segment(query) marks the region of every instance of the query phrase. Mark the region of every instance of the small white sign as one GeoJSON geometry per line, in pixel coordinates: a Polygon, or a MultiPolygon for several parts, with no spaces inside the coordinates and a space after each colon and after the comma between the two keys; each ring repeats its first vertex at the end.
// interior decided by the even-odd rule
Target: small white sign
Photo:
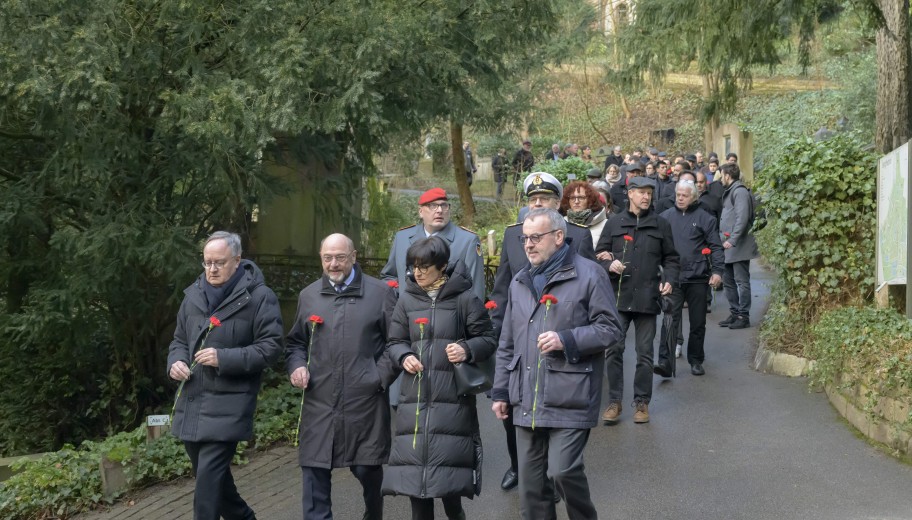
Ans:
{"type": "Polygon", "coordinates": [[[170,424],[170,419],[169,415],[152,415],[147,417],[147,426],[166,426],[170,424]]]}
{"type": "Polygon", "coordinates": [[[567,176],[568,183],[569,181],[573,181],[577,179],[577,177],[576,175],[572,173],[568,173],[567,176]]]}

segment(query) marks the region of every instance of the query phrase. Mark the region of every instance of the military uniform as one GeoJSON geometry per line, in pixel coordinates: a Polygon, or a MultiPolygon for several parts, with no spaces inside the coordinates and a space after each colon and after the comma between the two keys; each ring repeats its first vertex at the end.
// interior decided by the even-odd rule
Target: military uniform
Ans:
{"type": "MultiPolygon", "coordinates": [[[[456,260],[462,260],[466,266],[466,272],[472,281],[473,291],[480,300],[485,301],[485,287],[484,264],[481,252],[481,245],[477,234],[456,225],[452,222],[448,222],[446,226],[435,234],[445,240],[450,249],[450,265],[454,264],[456,260]]],[[[380,278],[397,280],[401,289],[406,286],[406,274],[408,270],[406,264],[406,254],[409,247],[417,241],[428,237],[423,225],[421,222],[414,226],[403,228],[396,233],[390,252],[389,260],[380,273],[380,278]]]]}

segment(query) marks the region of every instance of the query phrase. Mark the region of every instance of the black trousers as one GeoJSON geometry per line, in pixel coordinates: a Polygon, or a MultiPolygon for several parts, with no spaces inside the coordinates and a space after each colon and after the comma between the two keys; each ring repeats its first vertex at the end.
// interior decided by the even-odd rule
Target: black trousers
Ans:
{"type": "Polygon", "coordinates": [[[590,429],[537,428],[516,427],[519,462],[519,486],[521,518],[525,520],[556,520],[556,507],[549,489],[552,478],[554,488],[563,500],[570,520],[597,520],[597,513],[591,498],[587,478],[584,471],[583,454],[590,433],[590,429]]]}
{"type": "Polygon", "coordinates": [[[194,442],[184,441],[185,449],[189,456],[195,475],[195,490],[193,503],[194,513],[194,520],[218,520],[222,517],[226,520],[255,520],[254,512],[240,496],[236,488],[230,469],[230,464],[237,447],[237,442],[194,442]]]}
{"type": "MultiPolygon", "coordinates": [[[[706,298],[709,288],[708,284],[704,282],[698,283],[683,283],[676,287],[668,298],[672,301],[675,330],[678,331],[682,330],[684,301],[686,302],[689,318],[689,330],[687,344],[687,359],[690,364],[703,363],[705,358],[704,349],[705,330],[707,305],[706,298]]],[[[663,326],[661,344],[666,345],[665,330],[663,326]]]]}
{"type": "Polygon", "coordinates": [[[618,312],[623,337],[614,345],[607,350],[606,371],[609,387],[609,400],[618,402],[622,401],[624,388],[623,357],[627,332],[632,322],[635,327],[636,366],[634,380],[634,401],[640,401],[648,404],[651,400],[653,384],[654,342],[656,330],[656,315],[632,312],[618,312]]]}
{"type": "MultiPolygon", "coordinates": [[[[302,466],[302,506],[304,520],[332,520],[331,501],[331,469],[302,466]]],[[[356,465],[349,468],[352,473],[360,482],[363,490],[363,498],[365,506],[365,513],[363,517],[366,520],[382,520],[383,514],[383,498],[381,492],[383,476],[382,466],[372,466],[356,465]]]]}
{"type": "Polygon", "coordinates": [[[508,405],[508,415],[506,419],[502,421],[505,430],[508,453],[510,460],[511,468],[514,472],[517,471],[517,455],[516,432],[513,422],[512,411],[512,407],[508,405]]]}
{"type": "MultiPolygon", "coordinates": [[[[412,520],[434,520],[434,498],[424,498],[410,497],[412,513],[412,520]]],[[[461,503],[461,497],[457,495],[455,496],[446,496],[441,498],[446,516],[450,520],[456,520],[465,519],[465,515],[461,503]]]]}

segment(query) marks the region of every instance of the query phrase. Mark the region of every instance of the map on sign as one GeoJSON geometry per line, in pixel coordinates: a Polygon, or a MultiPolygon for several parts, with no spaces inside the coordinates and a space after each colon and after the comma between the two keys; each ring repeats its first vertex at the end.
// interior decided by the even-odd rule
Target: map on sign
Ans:
{"type": "Polygon", "coordinates": [[[901,285],[906,283],[907,248],[908,187],[909,142],[880,158],[878,175],[877,212],[878,219],[877,274],[877,284],[901,285]]]}

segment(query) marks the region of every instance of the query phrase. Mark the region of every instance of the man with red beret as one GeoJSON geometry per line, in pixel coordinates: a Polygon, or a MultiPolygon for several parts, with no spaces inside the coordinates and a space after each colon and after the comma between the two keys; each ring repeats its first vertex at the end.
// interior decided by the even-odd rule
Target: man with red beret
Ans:
{"type": "Polygon", "coordinates": [[[450,249],[450,266],[460,259],[466,266],[466,273],[471,277],[474,293],[484,302],[485,295],[484,263],[481,254],[480,238],[474,233],[450,222],[451,208],[446,192],[440,188],[432,188],[423,193],[418,200],[419,207],[418,212],[421,222],[415,225],[399,230],[394,237],[388,261],[380,273],[382,279],[397,279],[400,288],[404,288],[407,274],[411,266],[406,266],[406,251],[416,241],[435,235],[444,239],[450,249]]]}

